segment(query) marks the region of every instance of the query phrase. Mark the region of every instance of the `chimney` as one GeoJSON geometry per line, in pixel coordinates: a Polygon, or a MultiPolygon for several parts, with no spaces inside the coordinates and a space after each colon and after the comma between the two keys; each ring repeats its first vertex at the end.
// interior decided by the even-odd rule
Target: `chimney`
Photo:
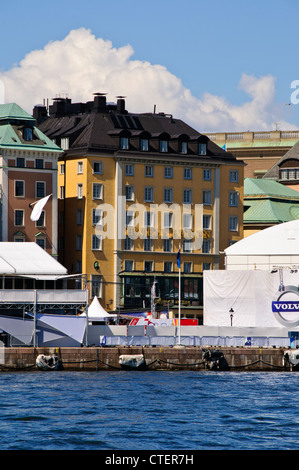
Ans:
{"type": "Polygon", "coordinates": [[[126,112],[125,107],[125,101],[124,96],[117,96],[117,112],[121,113],[119,114],[124,114],[126,112]]]}
{"type": "Polygon", "coordinates": [[[96,112],[102,112],[106,111],[106,94],[102,93],[94,93],[94,100],[93,111],[96,112]]]}

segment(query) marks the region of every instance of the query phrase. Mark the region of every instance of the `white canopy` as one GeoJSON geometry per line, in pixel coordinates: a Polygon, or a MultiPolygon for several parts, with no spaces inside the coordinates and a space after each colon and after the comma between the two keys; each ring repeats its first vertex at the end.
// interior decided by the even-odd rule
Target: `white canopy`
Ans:
{"type": "MultiPolygon", "coordinates": [[[[110,314],[104,310],[104,309],[101,305],[97,297],[95,296],[92,302],[88,308],[88,313],[87,313],[89,321],[90,320],[98,320],[100,321],[109,318],[114,318],[118,316],[115,314],[110,314]]],[[[86,316],[86,312],[84,312],[79,316],[86,316]]]]}
{"type": "Polygon", "coordinates": [[[42,278],[43,276],[46,278],[56,278],[67,275],[67,269],[63,266],[53,257],[38,245],[33,242],[0,242],[0,275],[10,274],[11,275],[37,277],[42,278]]]}
{"type": "Polygon", "coordinates": [[[271,269],[275,266],[284,266],[299,265],[299,220],[293,220],[293,221],[282,223],[262,230],[245,238],[225,249],[226,263],[226,269],[271,269]]]}

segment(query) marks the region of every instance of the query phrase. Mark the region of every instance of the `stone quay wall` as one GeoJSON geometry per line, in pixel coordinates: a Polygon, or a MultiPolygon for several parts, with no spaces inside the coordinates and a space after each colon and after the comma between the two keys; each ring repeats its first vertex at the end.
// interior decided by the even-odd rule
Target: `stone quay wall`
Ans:
{"type": "Polygon", "coordinates": [[[59,359],[64,371],[113,371],[122,369],[119,360],[120,355],[143,355],[147,370],[205,370],[210,369],[207,363],[203,358],[203,351],[221,351],[230,371],[287,371],[292,369],[285,363],[284,356],[285,350],[281,348],[229,347],[217,348],[186,347],[83,347],[79,348],[69,347],[54,347],[50,348],[40,347],[12,347],[2,348],[2,354],[0,358],[0,372],[11,371],[32,371],[37,370],[36,359],[40,353],[47,356],[56,355],[59,359]]]}

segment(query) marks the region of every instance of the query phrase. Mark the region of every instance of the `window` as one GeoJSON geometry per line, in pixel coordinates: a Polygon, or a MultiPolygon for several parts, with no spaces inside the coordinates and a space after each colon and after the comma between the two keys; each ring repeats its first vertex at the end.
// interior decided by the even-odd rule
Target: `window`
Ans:
{"type": "Polygon", "coordinates": [[[82,225],[83,223],[83,210],[81,209],[77,209],[76,214],[76,224],[78,225],[82,225]]]}
{"type": "Polygon", "coordinates": [[[98,275],[92,275],[91,284],[91,298],[97,297],[101,297],[102,295],[102,276],[98,275]]]}
{"type": "Polygon", "coordinates": [[[211,215],[203,215],[203,229],[208,230],[212,229],[211,228],[211,215]]]}
{"type": "Polygon", "coordinates": [[[164,262],[164,272],[168,272],[168,273],[172,272],[172,262],[166,261],[168,262],[164,262]]]}
{"type": "Polygon", "coordinates": [[[24,210],[15,210],[14,217],[14,225],[17,226],[24,226],[24,210]]]}
{"type": "Polygon", "coordinates": [[[148,139],[142,139],[141,137],[140,142],[140,150],[143,151],[148,151],[149,147],[149,143],[148,139]]]}
{"type": "Polygon", "coordinates": [[[166,252],[172,252],[172,240],[170,239],[164,239],[163,242],[163,251],[166,252]]]}
{"type": "Polygon", "coordinates": [[[211,205],[212,201],[212,195],[210,190],[203,190],[203,204],[206,205],[211,205]]]}
{"type": "Polygon", "coordinates": [[[44,163],[43,159],[36,159],[35,162],[35,168],[39,169],[43,169],[44,167],[44,163]]]}
{"type": "Polygon", "coordinates": [[[123,150],[128,150],[129,148],[129,138],[127,137],[121,137],[120,140],[120,148],[123,150]]]}
{"type": "Polygon", "coordinates": [[[135,200],[134,199],[134,186],[132,185],[126,185],[125,188],[125,194],[126,200],[131,201],[135,200]]]}
{"type": "Polygon", "coordinates": [[[236,216],[229,216],[229,231],[237,231],[238,229],[238,217],[236,216]]]}
{"type": "Polygon", "coordinates": [[[82,250],[82,236],[81,234],[77,234],[76,237],[76,250],[82,250]]]}
{"type": "Polygon", "coordinates": [[[186,141],[182,141],[181,144],[181,153],[183,154],[187,154],[188,152],[188,143],[186,141]]]}
{"type": "Polygon", "coordinates": [[[60,186],[59,189],[59,197],[60,199],[64,199],[65,195],[65,188],[64,186],[60,186]]]}
{"type": "Polygon", "coordinates": [[[41,182],[37,181],[36,184],[36,198],[41,198],[45,197],[46,193],[46,184],[45,182],[41,182]]]}
{"type": "Polygon", "coordinates": [[[152,251],[153,247],[153,240],[151,239],[146,238],[145,240],[144,238],[144,251],[152,251]]]}
{"type": "Polygon", "coordinates": [[[148,177],[153,177],[154,175],[154,167],[150,165],[145,165],[145,176],[148,177]]]}
{"type": "Polygon", "coordinates": [[[153,202],[154,198],[154,188],[152,187],[145,187],[144,190],[144,198],[145,202],[153,202]]]}
{"type": "Polygon", "coordinates": [[[134,165],[132,164],[126,164],[125,167],[125,175],[128,176],[134,176],[134,165]]]}
{"type": "Polygon", "coordinates": [[[183,192],[183,203],[186,204],[191,204],[192,202],[192,190],[190,189],[184,189],[183,192]]]}
{"type": "Polygon", "coordinates": [[[211,170],[209,169],[204,169],[203,172],[203,180],[207,181],[211,181],[212,177],[211,179],[211,170]]]}
{"type": "Polygon", "coordinates": [[[152,272],[153,270],[153,261],[145,261],[144,264],[144,268],[145,272],[152,272]]]}
{"type": "Polygon", "coordinates": [[[183,229],[191,229],[192,227],[192,214],[189,214],[183,213],[183,229]]]}
{"type": "Polygon", "coordinates": [[[191,273],[192,271],[192,263],[190,262],[184,262],[183,265],[183,272],[186,273],[191,273]]]}
{"type": "Polygon", "coordinates": [[[173,167],[164,167],[164,177],[167,178],[173,178],[173,167]]]}
{"type": "Polygon", "coordinates": [[[211,268],[211,263],[203,263],[202,268],[204,270],[210,270],[211,268]]]}
{"type": "Polygon", "coordinates": [[[209,239],[207,240],[203,240],[202,247],[202,253],[210,253],[211,249],[211,243],[209,239]]]}
{"type": "Polygon", "coordinates": [[[232,182],[238,182],[239,178],[239,174],[238,170],[230,170],[229,177],[229,181],[232,182]]]}
{"type": "Polygon", "coordinates": [[[238,205],[238,199],[239,193],[235,191],[230,191],[229,194],[229,206],[233,206],[237,207],[238,205]]]}
{"type": "Polygon", "coordinates": [[[164,228],[172,228],[173,213],[171,212],[164,212],[164,216],[163,225],[164,228]]]}
{"type": "Polygon", "coordinates": [[[198,154],[201,155],[206,155],[207,153],[207,147],[206,143],[199,143],[198,148],[198,154]]]}
{"type": "Polygon", "coordinates": [[[38,237],[40,238],[36,238],[36,242],[38,246],[39,246],[43,249],[47,248],[46,247],[46,241],[44,237],[38,237]]]}
{"type": "Polygon", "coordinates": [[[126,237],[124,241],[124,250],[132,250],[133,246],[133,241],[130,237],[126,237]]]}
{"type": "Polygon", "coordinates": [[[133,270],[133,260],[125,260],[125,271],[127,271],[132,272],[133,270]]]}
{"type": "Polygon", "coordinates": [[[283,180],[287,180],[288,178],[288,170],[281,170],[281,179],[283,180]]]}
{"type": "Polygon", "coordinates": [[[59,167],[59,171],[61,175],[64,175],[65,173],[65,164],[61,164],[59,167]]]}
{"type": "Polygon", "coordinates": [[[20,157],[16,159],[16,166],[20,168],[24,168],[25,166],[25,158],[20,157]]]}
{"type": "Polygon", "coordinates": [[[99,161],[94,161],[93,164],[93,173],[96,174],[103,174],[103,162],[99,161]]]}
{"type": "Polygon", "coordinates": [[[173,201],[173,188],[164,188],[164,202],[167,203],[172,203],[173,201]]]}
{"type": "Polygon", "coordinates": [[[93,183],[93,199],[103,199],[103,185],[100,183],[93,183]]]}
{"type": "Polygon", "coordinates": [[[102,250],[102,237],[96,234],[92,234],[92,250],[102,250]]]}
{"type": "Polygon", "coordinates": [[[144,213],[144,227],[154,227],[154,213],[148,211],[144,213]]]}
{"type": "Polygon", "coordinates": [[[83,174],[83,161],[79,161],[78,163],[77,161],[77,174],[83,174]]]}
{"type": "Polygon", "coordinates": [[[126,226],[134,226],[134,211],[126,211],[126,226]]]}
{"type": "Polygon", "coordinates": [[[83,185],[84,184],[81,183],[77,184],[77,197],[78,199],[82,199],[83,197],[83,185]]]}
{"type": "Polygon", "coordinates": [[[161,140],[159,144],[159,146],[160,152],[168,152],[168,141],[165,140],[161,140]]]}
{"type": "Polygon", "coordinates": [[[25,181],[15,180],[15,197],[24,197],[25,195],[25,181]]]}
{"type": "Polygon", "coordinates": [[[93,209],[92,212],[92,224],[95,225],[102,225],[103,213],[104,212],[100,209],[93,209]]]}
{"type": "Polygon", "coordinates": [[[184,179],[186,179],[191,180],[192,178],[192,169],[190,168],[184,168],[184,179]]]}
{"type": "Polygon", "coordinates": [[[25,236],[17,235],[19,236],[15,236],[14,238],[14,242],[25,242],[25,236]]]}
{"type": "Polygon", "coordinates": [[[36,227],[45,227],[46,223],[45,222],[45,211],[42,211],[42,212],[39,219],[36,222],[36,227]]]}
{"type": "Polygon", "coordinates": [[[61,142],[60,147],[64,150],[68,150],[69,148],[69,137],[63,137],[65,138],[61,138],[61,142]]]}
{"type": "Polygon", "coordinates": [[[192,241],[190,240],[185,240],[187,239],[183,240],[183,252],[189,252],[189,254],[192,250],[192,241]]]}
{"type": "Polygon", "coordinates": [[[25,141],[31,141],[33,138],[33,129],[31,128],[24,128],[23,133],[23,137],[25,141]]]}

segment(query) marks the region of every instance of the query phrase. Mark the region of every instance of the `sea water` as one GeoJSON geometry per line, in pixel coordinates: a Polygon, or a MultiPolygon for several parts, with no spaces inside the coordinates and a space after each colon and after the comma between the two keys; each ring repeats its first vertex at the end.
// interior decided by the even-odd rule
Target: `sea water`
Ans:
{"type": "Polygon", "coordinates": [[[49,372],[3,372],[0,376],[1,389],[0,410],[0,450],[170,450],[283,450],[299,448],[299,427],[298,372],[264,372],[170,371],[112,371],[80,372],[53,371],[49,372]]]}

